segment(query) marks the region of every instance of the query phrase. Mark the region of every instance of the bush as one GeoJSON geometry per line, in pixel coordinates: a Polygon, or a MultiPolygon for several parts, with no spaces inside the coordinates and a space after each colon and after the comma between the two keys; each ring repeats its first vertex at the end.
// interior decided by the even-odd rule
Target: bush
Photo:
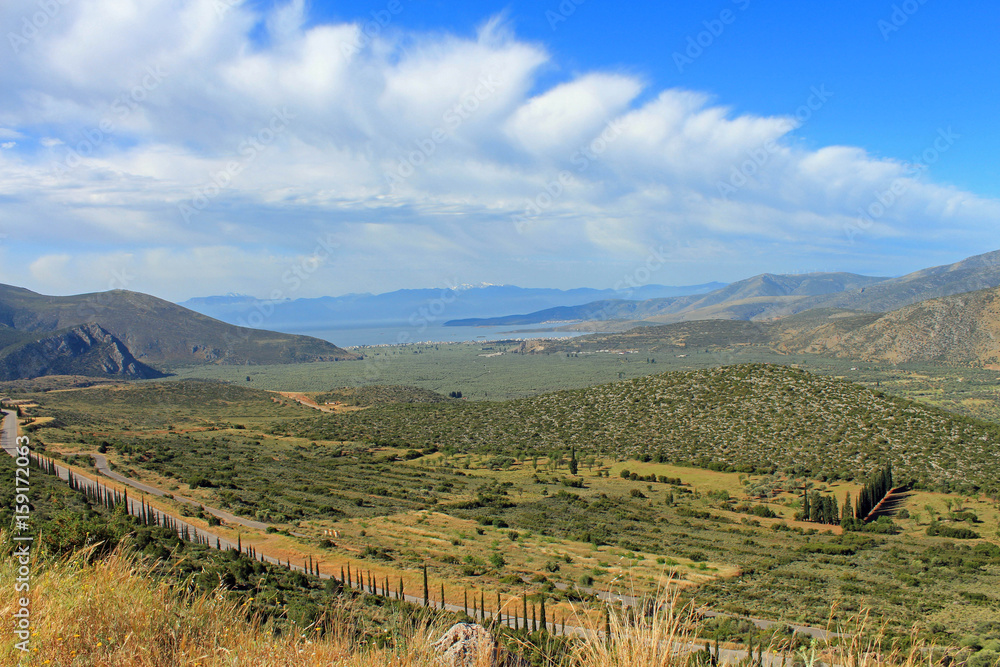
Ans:
{"type": "Polygon", "coordinates": [[[935,521],[926,530],[927,536],[938,536],[956,539],[976,539],[980,538],[979,533],[967,528],[945,525],[935,521]]]}

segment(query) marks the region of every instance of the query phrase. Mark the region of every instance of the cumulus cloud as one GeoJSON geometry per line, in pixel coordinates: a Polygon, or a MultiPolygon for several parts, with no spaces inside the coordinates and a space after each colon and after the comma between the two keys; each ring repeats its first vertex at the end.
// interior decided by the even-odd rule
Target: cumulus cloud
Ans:
{"type": "MultiPolygon", "coordinates": [[[[98,290],[107,280],[107,267],[123,265],[144,278],[134,287],[177,298],[209,292],[280,290],[286,268],[313,251],[317,239],[334,238],[345,250],[300,296],[396,288],[447,265],[458,281],[610,284],[629,266],[668,241],[687,250],[676,258],[677,274],[656,276],[658,282],[688,280],[691,257],[746,257],[780,248],[817,257],[848,255],[857,244],[887,238],[936,239],[947,228],[967,246],[986,237],[1000,209],[998,202],[929,181],[925,170],[845,145],[808,150],[790,139],[802,117],[737,114],[704,92],[676,89],[649,91],[641,77],[611,72],[582,72],[540,89],[539,74],[557,65],[543,46],[519,40],[501,16],[486,21],[474,36],[409,33],[391,26],[374,34],[362,23],[312,24],[303,0],[284,3],[263,14],[246,4],[201,0],[84,0],[66,4],[31,36],[17,34],[16,48],[0,49],[0,139],[19,150],[0,153],[0,221],[9,247],[22,247],[35,284],[62,293],[82,284],[98,290]]],[[[33,0],[11,0],[0,7],[0,21],[15,26],[38,10],[33,0]]],[[[824,114],[813,90],[803,90],[803,108],[824,114]]],[[[742,275],[701,275],[697,279],[737,279],[742,275]]]]}

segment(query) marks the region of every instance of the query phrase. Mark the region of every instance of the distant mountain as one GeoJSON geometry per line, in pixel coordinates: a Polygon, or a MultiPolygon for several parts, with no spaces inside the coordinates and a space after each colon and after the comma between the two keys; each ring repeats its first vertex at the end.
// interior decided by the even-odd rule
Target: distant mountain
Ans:
{"type": "Polygon", "coordinates": [[[951,264],[921,270],[896,278],[872,277],[848,273],[817,273],[793,275],[763,274],[730,284],[708,293],[666,298],[591,302],[571,309],[545,309],[525,314],[483,318],[452,318],[446,326],[485,326],[563,322],[579,322],[567,328],[587,330],[599,327],[594,323],[605,322],[599,328],[605,330],[621,330],[637,324],[661,324],[686,321],[715,319],[765,321],[815,309],[844,309],[867,312],[887,312],[928,299],[1000,286],[1000,251],[993,251],[951,264]]]}
{"type": "Polygon", "coordinates": [[[431,324],[457,318],[490,316],[500,312],[530,311],[558,307],[574,306],[604,299],[647,299],[708,293],[721,287],[724,283],[709,283],[701,285],[681,286],[646,285],[629,290],[579,288],[567,290],[496,285],[435,289],[404,289],[382,294],[353,294],[335,297],[304,298],[274,302],[246,296],[212,296],[189,299],[179,305],[232,324],[254,326],[263,318],[270,327],[299,331],[348,325],[361,327],[397,324],[431,324]]]}
{"type": "Polygon", "coordinates": [[[1000,286],[983,290],[927,300],[895,310],[880,317],[871,323],[840,334],[826,335],[822,332],[814,332],[810,351],[831,353],[852,358],[893,363],[904,363],[916,361],[937,361],[953,364],[991,366],[1000,365],[1000,286]]]}
{"type": "Polygon", "coordinates": [[[126,378],[157,377],[166,366],[202,363],[241,364],[283,363],[353,359],[356,355],[325,341],[308,337],[235,327],[149,295],[121,290],[65,297],[46,296],[18,287],[0,285],[0,381],[56,374],[96,376],[111,375],[126,378]]]}
{"type": "Polygon", "coordinates": [[[658,322],[706,319],[729,319],[746,320],[759,319],[769,308],[808,299],[867,287],[887,279],[847,273],[812,273],[795,275],[763,274],[725,286],[707,293],[643,300],[621,300],[592,302],[574,308],[548,309],[526,314],[502,317],[457,319],[446,322],[446,326],[492,326],[579,321],[635,321],[658,322]]]}
{"type": "Polygon", "coordinates": [[[689,350],[731,348],[735,346],[761,346],[785,353],[812,353],[896,364],[912,362],[940,362],[952,365],[970,365],[1000,369],[1000,286],[983,290],[927,300],[886,313],[873,313],[825,308],[809,310],[784,318],[762,322],[741,320],[699,320],[652,326],[637,326],[622,332],[590,335],[559,341],[540,341],[532,345],[533,352],[567,352],[606,349],[640,349],[652,352],[680,353],[689,350]]]}

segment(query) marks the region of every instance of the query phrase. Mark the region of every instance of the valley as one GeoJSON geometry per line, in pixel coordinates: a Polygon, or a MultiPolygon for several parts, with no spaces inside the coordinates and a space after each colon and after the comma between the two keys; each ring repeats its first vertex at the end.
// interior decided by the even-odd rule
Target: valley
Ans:
{"type": "MultiPolygon", "coordinates": [[[[324,574],[336,576],[346,565],[417,590],[424,565],[452,605],[470,594],[514,599],[525,593],[548,596],[550,618],[567,617],[602,591],[640,597],[677,584],[704,610],[824,628],[868,609],[903,634],[915,624],[937,637],[989,631],[1000,570],[996,493],[988,484],[991,456],[968,449],[948,453],[951,443],[984,435],[995,442],[992,424],[953,416],[834,379],[776,366],[751,365],[648,376],[597,387],[505,402],[431,399],[427,392],[392,388],[359,398],[357,410],[325,414],[280,394],[210,381],[171,381],[56,391],[32,395],[37,426],[25,424],[46,455],[86,468],[91,455],[103,451],[118,473],[266,525],[266,530],[210,524],[209,516],[168,498],[158,501],[188,521],[298,562],[311,557],[324,574]],[[749,460],[717,466],[691,449],[663,449],[648,437],[663,428],[640,427],[635,418],[644,411],[662,411],[668,387],[696,389],[747,404],[737,390],[749,381],[773,406],[787,400],[794,416],[788,436],[814,448],[808,410],[816,391],[830,403],[868,404],[858,417],[889,425],[867,436],[846,422],[840,437],[868,460],[893,459],[900,475],[916,479],[886,532],[856,532],[796,519],[803,487],[837,498],[858,494],[867,466],[851,474],[828,444],[824,459],[781,459],[783,418],[749,402],[747,409],[765,420],[755,427],[760,436],[741,445],[749,460]],[[595,391],[610,411],[594,413],[603,430],[583,422],[577,432],[571,406],[587,406],[595,391]],[[931,524],[969,526],[980,539],[962,540],[927,535],[931,524]],[[969,472],[961,478],[936,474],[935,456],[965,456],[941,467],[969,472]],[[880,418],[874,407],[910,415],[895,425],[880,418]],[[569,426],[556,441],[545,424],[569,426]],[[447,434],[452,431],[481,434],[478,441],[447,434]],[[520,419],[538,432],[518,434],[520,419]],[[923,446],[927,463],[912,467],[923,446]],[[908,427],[931,438],[914,438],[908,427]]],[[[723,426],[743,420],[719,405],[687,421],[680,413],[671,417],[673,432],[708,428],[717,435],[711,451],[731,451],[725,441],[740,442],[740,434],[723,426]]],[[[736,627],[722,615],[708,622],[726,636],[736,627]]]]}

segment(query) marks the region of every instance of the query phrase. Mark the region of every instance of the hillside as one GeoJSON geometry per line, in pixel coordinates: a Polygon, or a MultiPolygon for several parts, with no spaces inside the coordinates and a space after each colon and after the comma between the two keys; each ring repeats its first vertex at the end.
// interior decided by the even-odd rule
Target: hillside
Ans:
{"type": "Polygon", "coordinates": [[[315,397],[316,402],[321,404],[330,403],[338,403],[350,406],[366,407],[397,403],[441,403],[448,402],[454,399],[432,391],[411,386],[389,385],[367,385],[359,387],[346,387],[334,389],[315,397]]]}
{"type": "Polygon", "coordinates": [[[129,379],[143,379],[163,377],[163,373],[137,360],[121,341],[96,324],[83,324],[26,342],[16,344],[0,350],[0,380],[24,379],[50,375],[83,375],[92,376],[111,375],[129,379]]]}
{"type": "Polygon", "coordinates": [[[424,446],[446,443],[463,451],[489,452],[510,456],[519,451],[544,453],[573,446],[581,452],[595,452],[748,472],[800,470],[822,479],[860,479],[884,460],[892,460],[900,479],[909,478],[923,488],[995,488],[1000,467],[993,453],[1000,427],[960,417],[830,377],[822,377],[785,367],[758,364],[669,373],[588,388],[493,404],[487,409],[475,404],[406,406],[387,406],[344,415],[317,418],[295,430],[302,437],[333,440],[378,442],[399,447],[424,446]]]}
{"type": "Polygon", "coordinates": [[[865,360],[882,361],[896,364],[917,361],[937,361],[957,365],[998,366],[1000,359],[1000,288],[991,288],[969,293],[928,300],[887,313],[870,324],[836,335],[825,335],[819,331],[814,332],[810,351],[829,353],[865,360]]]}
{"type": "Polygon", "coordinates": [[[252,364],[327,361],[357,358],[354,354],[320,339],[231,326],[149,295],[121,290],[64,297],[46,296],[21,288],[0,284],[0,379],[9,380],[49,374],[114,375],[125,377],[152,377],[169,365],[206,363],[217,364],[252,364]]]}
{"type": "Polygon", "coordinates": [[[814,309],[776,320],[764,322],[736,320],[702,320],[654,326],[637,326],[622,332],[583,336],[569,340],[534,343],[534,352],[579,352],[606,349],[640,349],[651,353],[664,352],[675,354],[691,350],[730,348],[737,346],[761,346],[786,354],[809,353],[896,364],[916,362],[938,362],[951,365],[992,367],[1000,365],[1000,287],[927,300],[883,314],[832,308],[814,309]]]}

